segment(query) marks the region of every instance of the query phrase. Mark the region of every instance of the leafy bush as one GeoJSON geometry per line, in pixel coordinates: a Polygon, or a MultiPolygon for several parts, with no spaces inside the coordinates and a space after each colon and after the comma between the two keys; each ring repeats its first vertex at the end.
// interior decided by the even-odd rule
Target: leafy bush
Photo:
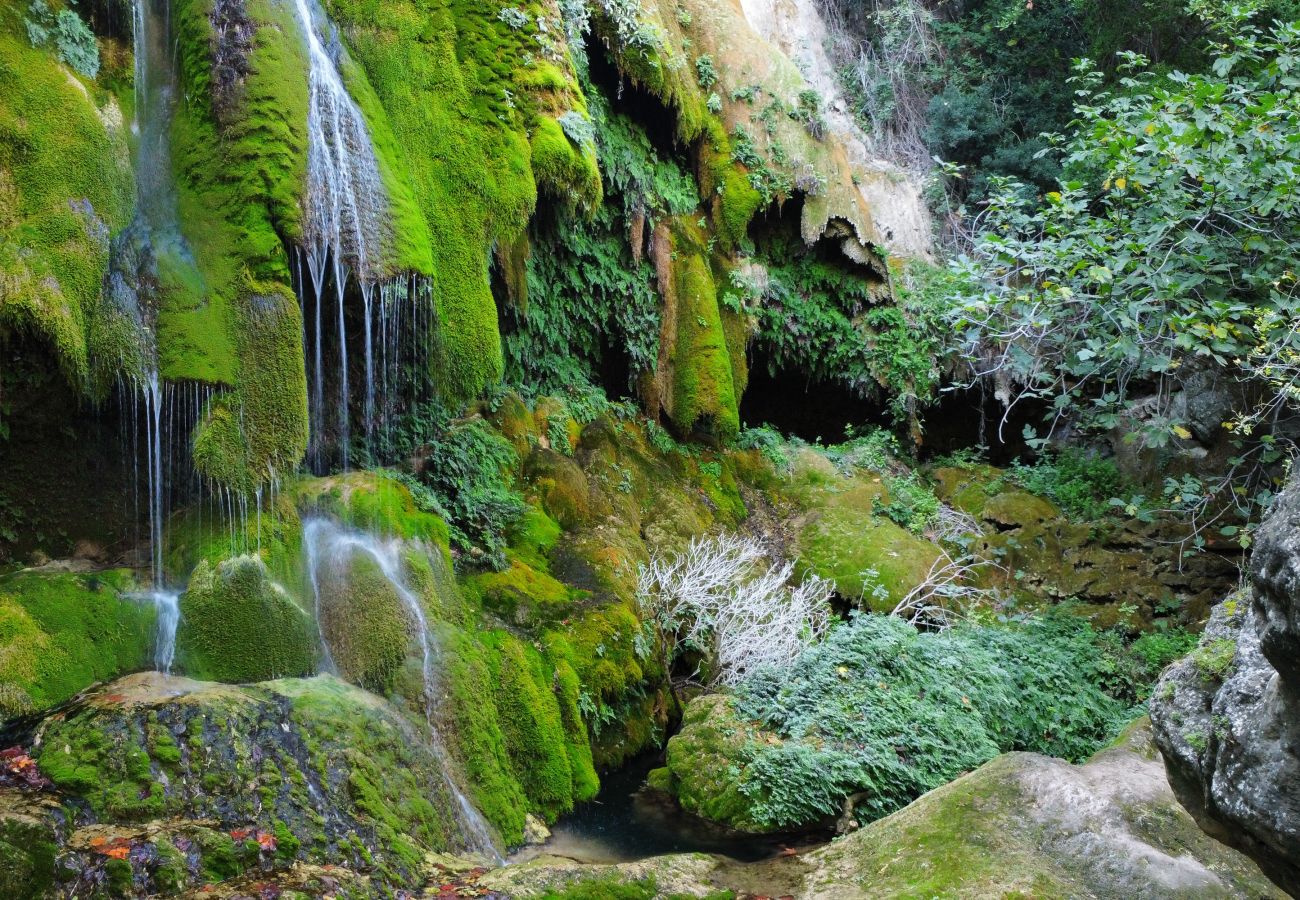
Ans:
{"type": "MultiPolygon", "coordinates": [[[[1294,329],[1300,297],[1292,262],[1300,250],[1300,145],[1291,138],[1300,128],[1300,107],[1290,101],[1295,60],[1300,53],[1300,23],[1278,24],[1266,33],[1238,19],[1213,49],[1213,71],[1203,74],[1162,71],[1137,54],[1125,54],[1119,89],[1106,88],[1106,74],[1084,59],[1076,69],[1077,119],[1052,153],[1066,173],[1057,188],[1040,198],[1016,181],[1003,180],[992,194],[972,251],[954,266],[964,283],[952,318],[979,376],[993,378],[1016,399],[1038,398],[1050,427],[1065,420],[1103,433],[1120,426],[1143,448],[1159,450],[1193,438],[1216,440],[1219,422],[1197,422],[1194,403],[1173,402],[1214,382],[1237,383],[1242,434],[1293,410],[1300,374],[1290,363],[1300,357],[1300,330],[1294,329]]],[[[1201,497],[1201,504],[1236,504],[1244,515],[1256,514],[1249,499],[1274,476],[1281,451],[1267,441],[1242,441],[1239,454],[1201,497]]]]}
{"type": "Polygon", "coordinates": [[[787,449],[786,439],[779,431],[770,425],[765,424],[757,426],[743,428],[736,441],[739,450],[759,450],[778,472],[785,472],[789,470],[791,462],[787,449]]]}
{"type": "Polygon", "coordinates": [[[96,78],[100,65],[99,49],[92,32],[74,10],[66,8],[54,13],[44,0],[32,0],[25,23],[30,41],[34,47],[54,46],[61,61],[88,78],[96,78]]]}
{"type": "Polygon", "coordinates": [[[1119,471],[1113,460],[1080,450],[1068,449],[1058,452],[1045,452],[1032,464],[1014,463],[1010,470],[1009,478],[1030,492],[1049,498],[1069,516],[1079,521],[1092,521],[1102,518],[1115,510],[1112,500],[1124,496],[1130,487],[1119,471]]]}
{"type": "Polygon", "coordinates": [[[874,504],[874,512],[883,515],[915,534],[923,534],[935,524],[940,512],[940,502],[930,487],[912,471],[904,475],[886,477],[885,484],[889,498],[888,502],[881,502],[878,497],[874,504]]]}
{"type": "Polygon", "coordinates": [[[746,750],[741,788],[755,804],[754,818],[770,827],[794,827],[838,811],[840,800],[851,793],[866,792],[866,799],[858,808],[871,818],[882,817],[1005,751],[1030,750],[1079,761],[1091,755],[1137,713],[1126,703],[1103,692],[1096,684],[1109,666],[1102,641],[1086,622],[1066,613],[1028,620],[1011,627],[964,624],[946,631],[921,633],[895,617],[858,614],[782,672],[760,672],[740,684],[734,697],[738,714],[772,732],[781,740],[754,742],[746,750]]]}

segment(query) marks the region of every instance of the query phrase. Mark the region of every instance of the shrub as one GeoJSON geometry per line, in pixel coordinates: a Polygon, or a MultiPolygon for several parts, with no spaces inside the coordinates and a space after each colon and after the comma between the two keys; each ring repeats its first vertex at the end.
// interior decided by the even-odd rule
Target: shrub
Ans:
{"type": "Polygon", "coordinates": [[[93,34],[85,23],[74,10],[65,8],[54,13],[44,0],[32,0],[25,23],[32,46],[41,47],[54,46],[61,61],[88,78],[95,78],[100,68],[99,50],[93,34]]]}
{"type": "Polygon", "coordinates": [[[423,404],[404,421],[399,445],[407,445],[423,462],[417,473],[403,478],[420,508],[441,515],[448,523],[452,545],[496,568],[505,567],[506,531],[520,518],[526,506],[514,486],[512,476],[518,460],[513,446],[479,418],[454,423],[438,404],[423,404]]]}
{"type": "Polygon", "coordinates": [[[787,668],[757,672],[737,685],[735,704],[739,715],[774,733],[775,740],[756,741],[746,748],[741,788],[755,804],[754,819],[768,827],[796,827],[837,811],[841,799],[851,793],[866,792],[858,809],[873,818],[883,816],[1005,751],[1030,750],[1079,761],[1092,754],[1136,714],[1131,707],[1096,687],[1107,663],[1099,637],[1084,620],[1060,614],[1026,621],[1011,627],[963,625],[939,633],[921,633],[895,617],[857,614],[787,668]]]}
{"type": "Polygon", "coordinates": [[[758,540],[725,534],[715,538],[694,538],[685,551],[668,558],[655,556],[639,570],[637,596],[645,620],[658,632],[655,638],[664,651],[666,668],[685,650],[699,651],[704,657],[710,682],[732,686],[757,669],[780,669],[793,663],[808,645],[825,634],[829,624],[831,582],[812,576],[792,586],[793,563],[771,563],[758,540]]]}
{"type": "Polygon", "coordinates": [[[1057,453],[1045,452],[1032,464],[1015,463],[1012,467],[1009,478],[1029,491],[1051,499],[1070,517],[1083,521],[1100,519],[1115,509],[1110,500],[1124,496],[1129,486],[1112,460],[1079,450],[1070,449],[1057,453]]]}

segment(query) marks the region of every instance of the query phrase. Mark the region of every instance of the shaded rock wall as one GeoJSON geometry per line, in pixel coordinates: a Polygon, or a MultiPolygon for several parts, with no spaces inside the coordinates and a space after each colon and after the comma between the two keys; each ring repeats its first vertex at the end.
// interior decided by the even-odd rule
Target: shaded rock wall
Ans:
{"type": "Polygon", "coordinates": [[[1250,567],[1251,588],[1217,605],[1196,652],[1167,671],[1152,698],[1151,711],[1156,737],[1178,798],[1209,833],[1253,856],[1270,876],[1292,894],[1300,893],[1300,483],[1293,479],[1258,532],[1250,567]]]}

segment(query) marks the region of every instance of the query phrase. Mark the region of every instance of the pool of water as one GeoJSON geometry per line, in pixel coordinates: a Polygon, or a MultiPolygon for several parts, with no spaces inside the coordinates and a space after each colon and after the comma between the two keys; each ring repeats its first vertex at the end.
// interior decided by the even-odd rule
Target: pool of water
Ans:
{"type": "Polygon", "coordinates": [[[751,835],[724,828],[682,811],[671,798],[645,787],[646,776],[651,769],[664,763],[660,753],[640,755],[620,770],[603,774],[600,794],[590,802],[580,804],[552,825],[552,837],[544,845],[522,849],[510,861],[524,861],[540,854],[557,855],[585,863],[606,864],[628,862],[667,853],[700,852],[722,855],[741,862],[756,862],[790,854],[825,842],[831,835],[818,833],[751,835]]]}

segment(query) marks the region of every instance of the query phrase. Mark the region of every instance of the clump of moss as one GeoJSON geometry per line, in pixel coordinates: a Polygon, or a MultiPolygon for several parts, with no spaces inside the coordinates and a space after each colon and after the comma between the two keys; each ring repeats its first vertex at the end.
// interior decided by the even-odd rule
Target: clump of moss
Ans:
{"type": "Polygon", "coordinates": [[[125,597],[132,584],[130,573],[120,570],[88,575],[23,571],[0,579],[0,646],[7,648],[0,656],[0,683],[6,687],[0,694],[0,718],[57,705],[95,682],[147,667],[151,661],[155,614],[152,604],[125,597]]]}
{"type": "Polygon", "coordinates": [[[671,350],[671,388],[666,398],[669,402],[668,412],[679,431],[697,434],[720,443],[729,443],[739,433],[739,420],[732,366],[719,310],[717,291],[705,250],[706,239],[698,224],[686,218],[679,218],[673,223],[670,276],[659,288],[668,295],[667,308],[672,311],[677,341],[671,350]]]}
{"type": "Polygon", "coordinates": [[[180,599],[181,623],[177,638],[177,652],[180,669],[193,677],[226,682],[252,682],[278,677],[308,675],[314,670],[316,655],[316,632],[312,619],[269,574],[261,559],[242,555],[213,566],[202,560],[191,576],[189,586],[180,599]]]}
{"type": "Polygon", "coordinates": [[[122,113],[111,97],[99,107],[94,97],[103,95],[60,65],[52,52],[31,47],[15,5],[0,24],[0,196],[0,332],[30,332],[48,342],[69,382],[83,390],[90,390],[90,358],[102,284],[108,261],[110,236],[128,223],[134,190],[122,113]]]}

